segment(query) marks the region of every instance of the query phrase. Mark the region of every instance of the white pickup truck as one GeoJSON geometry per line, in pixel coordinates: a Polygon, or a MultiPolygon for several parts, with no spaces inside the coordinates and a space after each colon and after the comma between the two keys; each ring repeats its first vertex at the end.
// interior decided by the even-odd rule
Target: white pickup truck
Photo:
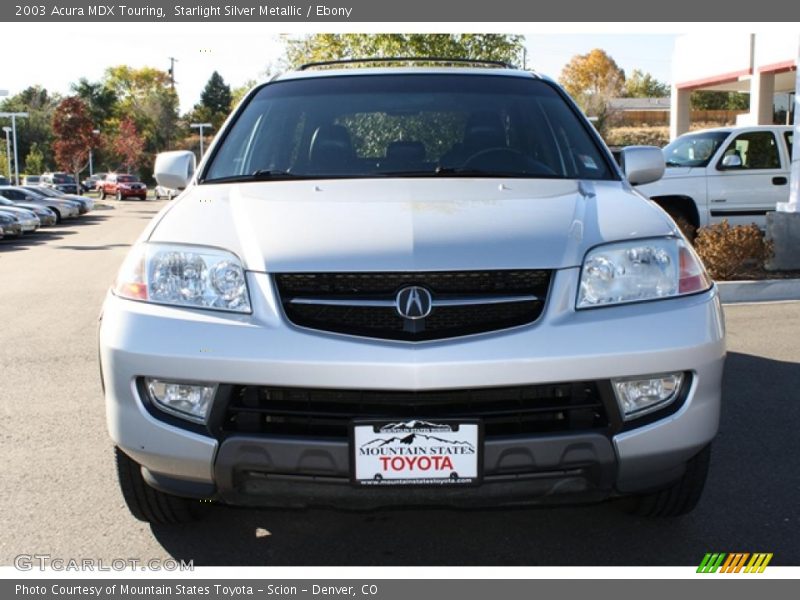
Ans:
{"type": "Polygon", "coordinates": [[[663,149],[667,167],[664,177],[656,182],[638,187],[639,191],[655,201],[670,214],[687,233],[692,234],[697,228],[726,219],[733,225],[755,223],[764,228],[766,212],[775,210],[776,202],[787,202],[789,194],[789,180],[793,135],[792,126],[771,126],[725,127],[693,132],[678,137],[663,149]]]}

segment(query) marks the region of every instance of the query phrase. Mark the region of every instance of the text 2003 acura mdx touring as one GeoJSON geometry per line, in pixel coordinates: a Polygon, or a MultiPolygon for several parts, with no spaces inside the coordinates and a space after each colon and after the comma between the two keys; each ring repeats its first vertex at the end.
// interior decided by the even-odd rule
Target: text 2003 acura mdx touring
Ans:
{"type": "Polygon", "coordinates": [[[325,69],[310,67],[255,88],[224,126],[196,172],[172,154],[160,157],[160,184],[187,189],[153,220],[129,254],[103,307],[100,351],[110,433],[115,443],[121,488],[131,512],[142,521],[173,522],[192,518],[199,499],[238,505],[370,507],[392,505],[492,506],[629,497],[623,505],[649,515],[678,515],[693,509],[702,491],[719,416],[725,333],[717,291],[670,217],[630,186],[659,178],[664,160],[657,148],[631,147],[623,152],[625,179],[588,121],[556,83],[526,71],[482,67],[325,69]]]}

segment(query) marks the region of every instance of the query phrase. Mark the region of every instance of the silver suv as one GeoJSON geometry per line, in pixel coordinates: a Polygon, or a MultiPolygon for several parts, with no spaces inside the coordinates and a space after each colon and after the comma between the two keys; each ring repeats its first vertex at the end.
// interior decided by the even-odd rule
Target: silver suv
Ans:
{"type": "Polygon", "coordinates": [[[723,319],[716,287],[670,217],[631,186],[656,180],[665,170],[660,149],[640,147],[624,149],[621,172],[591,125],[557,83],[537,74],[496,65],[349,69],[311,66],[255,88],[229,118],[195,173],[192,154],[176,152],[159,156],[155,171],[160,185],[186,190],[150,223],[125,261],[105,302],[99,336],[109,430],[116,447],[119,482],[132,515],[149,522],[179,522],[195,518],[203,500],[235,505],[367,508],[390,505],[502,506],[628,498],[624,506],[645,515],[678,515],[691,511],[700,497],[718,424],[725,344],[723,319]]]}

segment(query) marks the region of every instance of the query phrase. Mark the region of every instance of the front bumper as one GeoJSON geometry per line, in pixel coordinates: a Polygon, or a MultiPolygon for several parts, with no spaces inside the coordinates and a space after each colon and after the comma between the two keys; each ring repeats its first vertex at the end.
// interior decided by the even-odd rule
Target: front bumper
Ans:
{"type": "Polygon", "coordinates": [[[22,225],[18,223],[3,224],[2,226],[5,237],[6,236],[12,237],[22,235],[23,231],[22,225]]]}
{"type": "Polygon", "coordinates": [[[114,442],[142,466],[152,486],[180,495],[217,498],[234,504],[370,506],[398,503],[477,505],[517,504],[571,498],[594,499],[657,488],[681,476],[685,463],[712,440],[718,428],[724,347],[724,325],[716,290],[685,298],[576,312],[573,308],[579,270],[569,269],[556,272],[545,311],[537,323],[505,331],[417,344],[365,339],[298,329],[284,322],[267,274],[247,274],[254,314],[242,315],[152,305],[119,299],[108,294],[99,337],[109,431],[114,442]],[[609,430],[526,435],[492,439],[484,443],[484,484],[469,489],[358,489],[349,485],[348,441],[234,434],[219,439],[157,418],[143,403],[136,382],[142,376],[179,380],[329,389],[436,390],[494,387],[543,383],[602,380],[672,371],[689,372],[691,381],[680,407],[662,418],[643,419],[643,425],[609,430]]]}

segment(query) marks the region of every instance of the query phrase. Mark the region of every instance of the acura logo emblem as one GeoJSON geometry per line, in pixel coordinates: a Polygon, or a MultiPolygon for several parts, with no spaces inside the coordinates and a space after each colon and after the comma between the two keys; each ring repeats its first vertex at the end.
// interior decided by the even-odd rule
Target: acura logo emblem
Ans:
{"type": "Polygon", "coordinates": [[[427,289],[417,286],[410,286],[402,289],[398,292],[395,303],[398,314],[406,319],[415,320],[422,319],[428,316],[432,309],[432,297],[430,293],[427,289]]]}

